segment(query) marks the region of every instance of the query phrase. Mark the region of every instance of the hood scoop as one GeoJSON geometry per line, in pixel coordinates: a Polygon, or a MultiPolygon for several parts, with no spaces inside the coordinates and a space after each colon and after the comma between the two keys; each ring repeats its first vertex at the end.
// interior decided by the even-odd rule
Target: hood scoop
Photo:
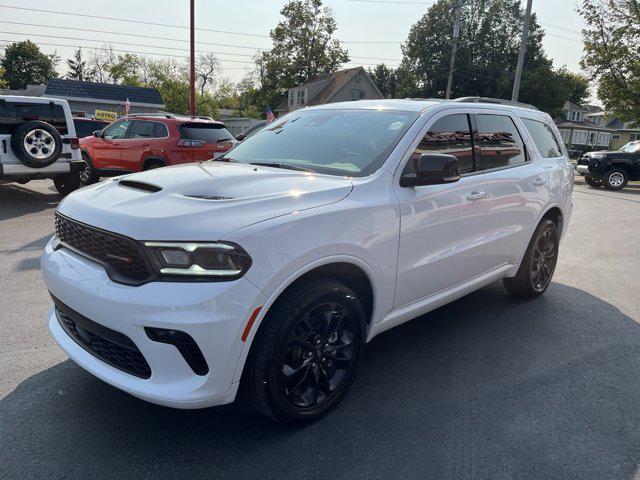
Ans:
{"type": "Polygon", "coordinates": [[[185,195],[186,197],[193,198],[208,200],[230,200],[234,198],[230,197],[223,196],[209,195],[200,195],[196,194],[194,195],[185,195]]]}
{"type": "Polygon", "coordinates": [[[161,187],[151,184],[143,182],[131,180],[122,180],[118,182],[119,186],[144,191],[150,193],[155,193],[161,191],[162,189],[161,187]]]}

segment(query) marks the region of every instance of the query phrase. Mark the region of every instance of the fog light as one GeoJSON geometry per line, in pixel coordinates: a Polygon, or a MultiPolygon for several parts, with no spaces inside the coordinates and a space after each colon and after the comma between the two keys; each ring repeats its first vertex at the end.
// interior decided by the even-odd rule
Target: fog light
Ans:
{"type": "Polygon", "coordinates": [[[202,353],[194,339],[186,333],[178,330],[148,327],[144,327],[145,331],[149,339],[156,342],[170,344],[176,347],[192,370],[198,375],[206,375],[209,371],[208,365],[202,353]]]}

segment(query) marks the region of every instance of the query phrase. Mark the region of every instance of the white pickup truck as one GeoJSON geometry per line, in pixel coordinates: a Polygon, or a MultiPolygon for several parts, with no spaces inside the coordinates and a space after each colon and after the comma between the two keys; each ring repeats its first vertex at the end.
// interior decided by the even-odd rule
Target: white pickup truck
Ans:
{"type": "Polygon", "coordinates": [[[57,190],[64,195],[80,187],[79,173],[83,165],[79,145],[71,112],[67,100],[40,97],[0,96],[0,183],[17,182],[23,184],[33,179],[52,178],[57,190]]]}

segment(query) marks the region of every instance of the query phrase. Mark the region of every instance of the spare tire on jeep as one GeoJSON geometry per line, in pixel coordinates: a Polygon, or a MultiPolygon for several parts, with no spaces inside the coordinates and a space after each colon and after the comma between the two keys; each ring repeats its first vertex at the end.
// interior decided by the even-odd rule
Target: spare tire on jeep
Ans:
{"type": "Polygon", "coordinates": [[[11,147],[16,157],[24,164],[29,167],[36,168],[43,168],[56,162],[60,156],[62,151],[62,140],[58,131],[51,125],[45,122],[39,121],[29,121],[19,125],[14,128],[11,138],[11,147]]]}

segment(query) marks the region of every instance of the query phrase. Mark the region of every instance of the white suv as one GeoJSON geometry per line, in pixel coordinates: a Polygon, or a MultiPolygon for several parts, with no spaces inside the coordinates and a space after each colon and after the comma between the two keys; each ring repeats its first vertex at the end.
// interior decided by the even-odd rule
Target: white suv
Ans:
{"type": "Polygon", "coordinates": [[[532,108],[469,99],[462,101],[379,100],[331,104],[299,110],[277,120],[217,160],[154,170],[117,178],[77,191],[61,202],[56,215],[56,233],[44,250],[41,269],[55,304],[48,315],[51,334],[72,359],[99,378],[144,400],[176,408],[201,408],[232,402],[240,391],[260,411],[284,423],[315,419],[337,405],[351,384],[366,343],[376,335],[502,278],[508,290],[522,297],[535,298],[547,289],[555,268],[560,238],[565,232],[572,208],[573,171],[551,117],[532,108]]]}
{"type": "Polygon", "coordinates": [[[0,96],[0,182],[17,182],[23,184],[33,179],[52,178],[59,193],[67,194],[78,188],[80,184],[79,173],[84,164],[82,160],[71,112],[67,100],[40,97],[0,96]]]}

